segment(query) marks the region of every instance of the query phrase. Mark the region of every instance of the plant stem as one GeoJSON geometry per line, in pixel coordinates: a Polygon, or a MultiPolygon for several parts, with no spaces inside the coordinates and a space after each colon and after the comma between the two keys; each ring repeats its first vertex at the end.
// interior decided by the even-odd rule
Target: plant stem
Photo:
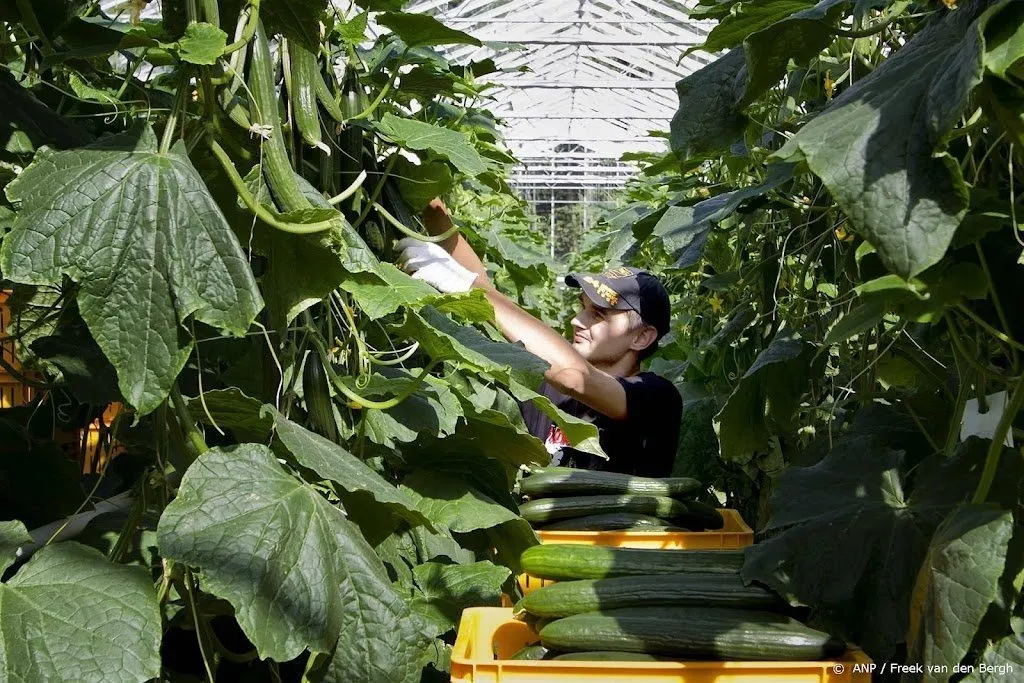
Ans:
{"type": "Polygon", "coordinates": [[[248,19],[240,38],[226,46],[222,56],[227,56],[247,46],[255,34],[259,19],[260,7],[260,0],[249,0],[248,11],[248,19]]]}
{"type": "Polygon", "coordinates": [[[214,668],[211,664],[207,650],[208,643],[203,642],[207,639],[206,626],[201,619],[196,605],[195,594],[194,577],[190,569],[186,568],[184,572],[184,577],[185,591],[189,604],[189,608],[192,615],[201,657],[208,679],[212,683],[215,681],[214,668]]]}
{"type": "Polygon", "coordinates": [[[378,202],[373,202],[372,206],[385,220],[402,233],[414,239],[425,242],[434,243],[442,242],[458,232],[459,228],[453,224],[449,229],[442,233],[433,236],[420,234],[411,230],[387,211],[378,202]]]}
{"type": "Polygon", "coordinates": [[[220,20],[219,9],[217,0],[201,0],[201,4],[203,20],[219,28],[220,26],[220,20]]]}
{"type": "MultiPolygon", "coordinates": [[[[425,378],[441,361],[436,360],[425,367],[409,386],[398,395],[385,401],[377,401],[364,398],[356,393],[344,383],[334,370],[331,364],[327,348],[317,331],[310,326],[310,339],[322,359],[325,370],[333,386],[354,404],[352,407],[385,410],[395,407],[415,392],[422,383],[425,378]]],[[[311,323],[311,316],[306,320],[311,323]]]]}
{"type": "Polygon", "coordinates": [[[344,201],[353,195],[363,184],[367,176],[366,171],[362,170],[355,180],[353,181],[351,185],[340,193],[329,199],[328,202],[330,205],[334,206],[344,201]]]}
{"type": "Polygon", "coordinates": [[[34,11],[30,0],[17,0],[16,4],[20,12],[24,25],[38,36],[41,43],[41,50],[44,56],[48,55],[53,53],[53,47],[49,40],[43,31],[36,15],[34,11]]]}
{"type": "Polygon", "coordinates": [[[354,229],[358,229],[366,218],[373,207],[373,205],[378,199],[382,191],[387,178],[391,173],[398,158],[398,154],[394,154],[389,160],[383,172],[377,182],[368,200],[367,204],[357,219],[352,225],[354,229]]]}
{"type": "Polygon", "coordinates": [[[367,109],[355,116],[345,122],[346,126],[351,121],[361,120],[369,118],[374,112],[389,92],[400,74],[400,69],[404,64],[410,48],[406,47],[394,68],[393,74],[377,96],[367,109]]]}
{"type": "Polygon", "coordinates": [[[170,397],[176,419],[186,438],[186,444],[191,456],[189,464],[209,449],[202,434],[198,430],[176,382],[171,388],[170,397]]]}
{"type": "Polygon", "coordinates": [[[259,203],[246,186],[244,181],[238,173],[228,155],[211,134],[207,134],[206,141],[208,146],[220,163],[229,180],[243,202],[255,216],[268,225],[274,228],[291,234],[302,235],[312,234],[328,230],[336,226],[339,221],[332,219],[305,224],[292,223],[282,220],[266,207],[259,203]]]}
{"type": "Polygon", "coordinates": [[[1020,378],[1017,383],[1000,419],[990,444],[982,474],[971,502],[977,504],[986,500],[997,470],[999,459],[1003,451],[1005,439],[1011,428],[1012,424],[1024,401],[1024,378],[1020,378]]]}
{"type": "Polygon", "coordinates": [[[168,117],[162,137],[159,149],[159,154],[166,154],[173,143],[178,121],[186,106],[185,102],[188,95],[188,86],[189,80],[187,70],[183,70],[180,80],[178,93],[175,102],[168,117]]]}
{"type": "Polygon", "coordinates": [[[1024,345],[1010,337],[1004,333],[993,327],[964,304],[959,302],[956,307],[960,312],[964,314],[974,322],[981,328],[997,339],[1005,343],[1015,350],[1024,351],[1024,345]]]}

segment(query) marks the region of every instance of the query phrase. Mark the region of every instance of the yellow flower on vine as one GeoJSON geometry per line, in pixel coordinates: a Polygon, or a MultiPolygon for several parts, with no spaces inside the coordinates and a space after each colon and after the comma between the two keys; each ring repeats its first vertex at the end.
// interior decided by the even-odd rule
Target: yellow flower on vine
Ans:
{"type": "Polygon", "coordinates": [[[723,300],[719,297],[717,293],[713,293],[709,300],[712,312],[717,314],[722,312],[723,308],[723,300]]]}

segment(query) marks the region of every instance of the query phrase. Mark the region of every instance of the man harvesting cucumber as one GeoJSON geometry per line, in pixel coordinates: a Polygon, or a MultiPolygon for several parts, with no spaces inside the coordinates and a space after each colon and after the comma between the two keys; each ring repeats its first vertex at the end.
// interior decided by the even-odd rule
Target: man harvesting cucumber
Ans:
{"type": "MultiPolygon", "coordinates": [[[[400,262],[407,272],[448,294],[481,288],[494,308],[497,326],[510,342],[521,342],[528,350],[550,364],[540,391],[568,413],[595,421],[608,461],[572,449],[560,428],[530,403],[521,409],[530,433],[544,441],[556,464],[655,477],[670,476],[676,452],[683,400],[671,382],[653,373],[640,371],[640,362],[655,351],[659,340],[669,330],[670,306],[667,290],[653,275],[635,268],[617,268],[598,274],[570,274],[565,283],[581,289],[579,309],[572,320],[574,335],[571,342],[514,303],[494,287],[480,259],[461,234],[457,233],[438,244],[406,238],[399,242],[400,262]]],[[[429,233],[437,236],[451,229],[451,222],[442,201],[435,199],[425,211],[425,224],[429,233]]]]}

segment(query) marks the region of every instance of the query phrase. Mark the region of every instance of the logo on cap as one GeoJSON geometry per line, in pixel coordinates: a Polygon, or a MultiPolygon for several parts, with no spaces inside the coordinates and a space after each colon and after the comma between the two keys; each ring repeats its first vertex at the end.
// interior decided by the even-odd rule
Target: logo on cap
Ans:
{"type": "Polygon", "coordinates": [[[606,300],[610,306],[616,306],[618,302],[619,296],[611,287],[593,277],[588,275],[583,277],[583,280],[595,288],[597,294],[606,300]]]}
{"type": "Polygon", "coordinates": [[[630,277],[634,275],[633,271],[625,267],[619,267],[621,268],[610,269],[603,274],[605,278],[614,279],[618,279],[626,277],[630,277]]]}

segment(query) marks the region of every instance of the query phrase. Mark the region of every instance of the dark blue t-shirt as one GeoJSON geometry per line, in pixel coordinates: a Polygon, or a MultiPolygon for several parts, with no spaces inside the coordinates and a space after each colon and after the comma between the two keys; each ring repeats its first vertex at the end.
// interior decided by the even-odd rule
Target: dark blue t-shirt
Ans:
{"type": "Polygon", "coordinates": [[[538,391],[567,413],[591,421],[597,426],[601,445],[609,460],[578,451],[569,446],[560,429],[541,411],[528,401],[522,405],[523,418],[530,432],[546,444],[553,455],[552,464],[588,469],[612,471],[642,476],[670,477],[676,455],[682,410],[682,398],[673,383],[654,373],[644,372],[633,376],[617,378],[626,392],[627,416],[624,420],[614,420],[593,410],[584,404],[560,392],[545,382],[538,391]]]}

